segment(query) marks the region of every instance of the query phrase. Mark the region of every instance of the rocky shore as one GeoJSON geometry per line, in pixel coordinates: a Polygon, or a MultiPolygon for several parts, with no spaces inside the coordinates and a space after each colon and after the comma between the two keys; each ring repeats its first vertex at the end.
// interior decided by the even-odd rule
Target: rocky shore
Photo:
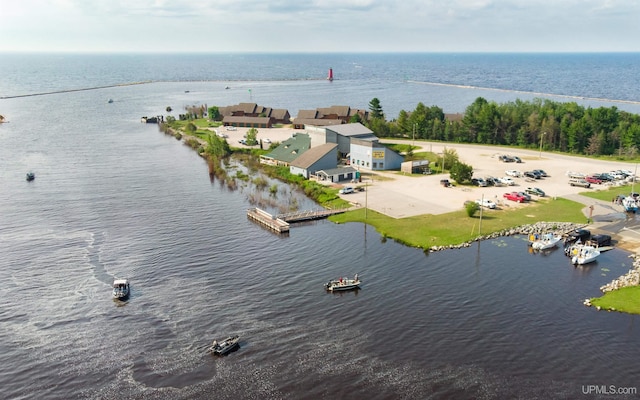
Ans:
{"type": "MultiPolygon", "coordinates": [[[[640,256],[633,254],[628,256],[634,260],[631,269],[625,274],[607,284],[602,286],[600,289],[603,293],[614,291],[625,287],[636,286],[640,285],[640,256]]],[[[592,306],[591,299],[584,299],[584,305],[591,307],[592,306]]],[[[596,310],[601,310],[601,306],[595,306],[596,310]]],[[[611,308],[606,311],[616,311],[615,309],[611,308]]]]}
{"type": "Polygon", "coordinates": [[[477,237],[472,241],[454,245],[440,246],[433,246],[427,251],[434,252],[452,249],[458,249],[468,247],[474,242],[508,236],[519,235],[523,235],[528,236],[532,234],[540,234],[548,232],[555,232],[563,235],[575,229],[583,228],[586,225],[567,222],[539,222],[532,224],[524,225],[506,229],[498,232],[494,232],[490,234],[477,237]]]}

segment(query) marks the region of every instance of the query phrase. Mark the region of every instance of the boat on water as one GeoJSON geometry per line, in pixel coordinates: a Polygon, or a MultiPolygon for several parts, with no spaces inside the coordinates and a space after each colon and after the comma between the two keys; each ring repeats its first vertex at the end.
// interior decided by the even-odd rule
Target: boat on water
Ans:
{"type": "Polygon", "coordinates": [[[357,273],[352,280],[345,277],[340,277],[339,279],[331,280],[325,284],[326,290],[332,292],[339,291],[343,291],[357,289],[361,283],[357,273]]]}
{"type": "Polygon", "coordinates": [[[28,172],[26,175],[26,181],[30,181],[28,182],[35,180],[35,174],[32,172],[28,172]]]}
{"type": "Polygon", "coordinates": [[[543,250],[552,248],[556,246],[562,240],[562,236],[551,233],[544,233],[546,234],[534,236],[532,239],[530,236],[531,247],[536,250],[543,250]]]}
{"type": "Polygon", "coordinates": [[[128,298],[130,291],[130,285],[127,279],[115,279],[113,283],[113,296],[115,299],[122,300],[128,298]]]}
{"type": "Polygon", "coordinates": [[[230,336],[219,342],[216,340],[213,341],[211,346],[209,350],[212,354],[221,356],[226,354],[239,347],[239,341],[240,339],[238,335],[234,336],[230,336]]]}
{"type": "Polygon", "coordinates": [[[572,257],[572,264],[577,265],[582,265],[590,263],[596,260],[599,255],[600,255],[600,251],[596,247],[584,245],[577,249],[577,254],[572,257]]]}

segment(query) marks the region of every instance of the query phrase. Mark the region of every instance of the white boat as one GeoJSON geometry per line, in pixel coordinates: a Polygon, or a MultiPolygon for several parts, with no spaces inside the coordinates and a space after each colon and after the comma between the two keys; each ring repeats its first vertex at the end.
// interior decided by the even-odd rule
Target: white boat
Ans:
{"type": "Polygon", "coordinates": [[[631,196],[627,196],[622,199],[622,204],[626,212],[633,212],[635,213],[638,209],[638,206],[635,199],[631,196]]]}
{"type": "Polygon", "coordinates": [[[590,263],[596,260],[596,258],[601,254],[598,248],[591,246],[584,245],[577,249],[577,254],[572,257],[572,264],[577,265],[582,265],[590,263]]]}
{"type": "Polygon", "coordinates": [[[130,289],[130,285],[127,279],[115,279],[113,283],[113,297],[117,299],[122,300],[126,299],[129,295],[130,289]]]}
{"type": "Polygon", "coordinates": [[[562,236],[558,235],[555,235],[551,233],[547,233],[542,235],[536,240],[532,241],[531,245],[532,249],[541,250],[549,249],[554,247],[562,240],[562,236]]]}
{"type": "Polygon", "coordinates": [[[361,282],[358,277],[358,274],[356,274],[353,279],[345,278],[347,277],[342,277],[338,279],[329,281],[325,285],[326,290],[331,292],[338,291],[342,291],[355,289],[359,288],[361,282]]]}
{"type": "Polygon", "coordinates": [[[213,354],[222,356],[226,354],[239,347],[239,342],[240,338],[236,335],[237,336],[232,336],[228,337],[220,342],[216,340],[213,341],[211,346],[209,350],[213,354]]]}

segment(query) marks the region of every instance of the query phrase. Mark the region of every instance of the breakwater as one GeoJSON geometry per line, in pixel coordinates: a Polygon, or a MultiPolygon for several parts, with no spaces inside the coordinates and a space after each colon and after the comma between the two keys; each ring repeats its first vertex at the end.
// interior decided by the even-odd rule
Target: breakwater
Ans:
{"type": "Polygon", "coordinates": [[[563,235],[575,229],[583,228],[586,225],[567,222],[536,222],[538,223],[524,225],[506,229],[485,235],[478,236],[474,240],[458,244],[439,246],[434,246],[428,249],[429,252],[435,252],[444,250],[465,248],[470,246],[474,242],[485,240],[495,239],[501,237],[517,235],[524,235],[528,236],[532,234],[539,234],[549,232],[556,232],[563,235]]]}
{"type": "Polygon", "coordinates": [[[117,84],[98,86],[81,88],[73,89],[66,89],[47,92],[42,92],[26,94],[6,96],[1,96],[0,99],[9,99],[18,98],[39,96],[56,94],[78,92],[83,91],[96,90],[108,88],[127,86],[139,85],[151,83],[153,81],[142,81],[140,82],[133,82],[117,84]]]}

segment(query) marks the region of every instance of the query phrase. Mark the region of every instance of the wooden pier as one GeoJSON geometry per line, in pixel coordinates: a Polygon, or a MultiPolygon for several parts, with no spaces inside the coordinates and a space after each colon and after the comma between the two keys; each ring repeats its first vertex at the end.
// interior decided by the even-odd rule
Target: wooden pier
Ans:
{"type": "Polygon", "coordinates": [[[258,208],[251,208],[247,210],[247,217],[252,220],[276,232],[280,233],[289,232],[289,223],[265,211],[258,208]]]}
{"type": "Polygon", "coordinates": [[[301,211],[283,214],[273,215],[261,209],[253,207],[247,210],[247,214],[248,218],[276,232],[280,233],[289,232],[290,227],[290,223],[307,221],[321,219],[340,213],[346,212],[348,209],[323,210],[301,211]]]}

